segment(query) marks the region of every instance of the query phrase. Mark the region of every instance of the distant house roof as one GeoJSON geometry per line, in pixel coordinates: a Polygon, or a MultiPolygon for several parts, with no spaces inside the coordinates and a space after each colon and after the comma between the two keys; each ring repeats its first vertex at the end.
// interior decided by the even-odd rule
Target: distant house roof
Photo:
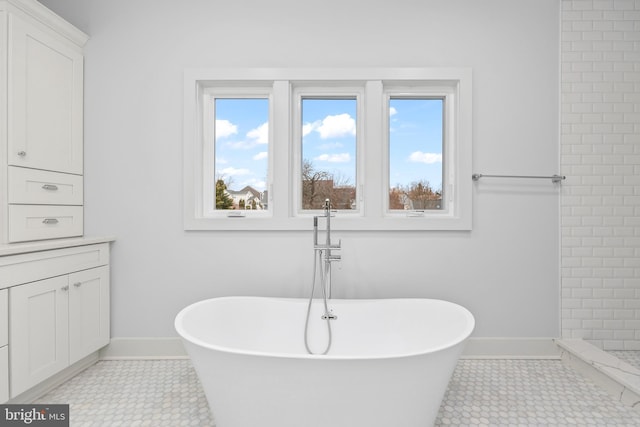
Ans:
{"type": "Polygon", "coordinates": [[[259,198],[260,196],[260,192],[254,189],[253,187],[249,186],[245,186],[243,189],[239,190],[234,190],[226,189],[227,193],[233,196],[234,195],[241,196],[245,196],[249,193],[254,197],[259,198]]]}

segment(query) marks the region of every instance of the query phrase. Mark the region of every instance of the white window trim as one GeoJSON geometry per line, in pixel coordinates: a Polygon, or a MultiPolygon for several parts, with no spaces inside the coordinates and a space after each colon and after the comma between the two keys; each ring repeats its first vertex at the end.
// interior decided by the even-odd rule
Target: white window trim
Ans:
{"type": "MultiPolygon", "coordinates": [[[[202,105],[202,124],[201,128],[202,136],[202,155],[201,159],[202,167],[202,218],[219,218],[252,216],[261,217],[271,217],[271,210],[218,210],[214,209],[216,195],[215,168],[215,137],[211,127],[204,126],[207,117],[215,117],[214,110],[214,100],[228,98],[267,99],[270,106],[273,100],[271,86],[241,87],[235,87],[231,86],[217,87],[200,86],[202,105]],[[209,177],[205,181],[204,177],[209,177]]],[[[273,155],[271,126],[269,132],[267,189],[273,185],[271,177],[273,166],[272,161],[273,155]]],[[[269,108],[269,123],[273,122],[272,108],[269,108]]],[[[271,198],[269,192],[267,197],[271,198]]]]}
{"type": "Polygon", "coordinates": [[[389,104],[390,99],[395,97],[404,98],[426,98],[443,99],[443,163],[443,181],[442,185],[443,209],[435,210],[413,210],[405,211],[389,209],[389,199],[388,195],[390,180],[390,132],[390,119],[389,114],[385,114],[384,121],[384,145],[386,149],[383,154],[383,161],[386,166],[383,170],[385,183],[384,214],[390,217],[411,217],[422,218],[426,216],[441,217],[454,217],[457,213],[458,201],[456,197],[455,187],[457,166],[456,157],[456,105],[457,99],[455,91],[456,87],[452,84],[423,85],[418,82],[415,86],[407,87],[398,86],[394,84],[384,84],[384,95],[385,109],[389,104]]]}
{"type": "Polygon", "coordinates": [[[332,230],[472,230],[472,71],[467,68],[285,68],[226,68],[222,69],[187,69],[184,75],[184,134],[183,149],[184,187],[183,218],[185,230],[311,230],[310,215],[298,214],[294,198],[297,185],[295,145],[293,126],[293,81],[299,88],[303,82],[308,82],[310,87],[319,82],[355,82],[364,82],[364,100],[362,107],[366,115],[358,119],[364,130],[358,141],[358,183],[359,211],[357,215],[339,213],[332,221],[332,230]],[[272,99],[270,103],[270,114],[280,118],[270,123],[269,160],[269,217],[252,215],[241,218],[219,217],[208,217],[203,214],[203,175],[202,92],[209,86],[223,87],[226,83],[237,86],[261,86],[272,85],[272,99]],[[448,137],[455,138],[455,150],[445,157],[454,164],[445,166],[456,188],[452,202],[452,209],[444,214],[437,212],[425,212],[424,216],[409,217],[388,212],[388,140],[387,132],[388,114],[385,102],[385,87],[414,86],[417,81],[422,86],[450,88],[452,102],[447,101],[446,130],[448,137]],[[455,122],[450,120],[450,112],[454,113],[455,122]]]}
{"type": "Polygon", "coordinates": [[[293,217],[309,218],[319,214],[320,210],[302,210],[302,185],[301,181],[302,151],[302,129],[301,104],[303,98],[342,97],[352,97],[356,99],[356,184],[356,195],[358,208],[354,210],[341,210],[339,215],[344,217],[363,216],[361,188],[363,188],[365,166],[362,157],[363,149],[362,144],[364,132],[363,120],[364,114],[363,104],[364,100],[364,82],[342,82],[338,81],[322,86],[310,85],[306,82],[292,82],[294,106],[293,110],[292,145],[293,172],[291,213],[293,217]]]}

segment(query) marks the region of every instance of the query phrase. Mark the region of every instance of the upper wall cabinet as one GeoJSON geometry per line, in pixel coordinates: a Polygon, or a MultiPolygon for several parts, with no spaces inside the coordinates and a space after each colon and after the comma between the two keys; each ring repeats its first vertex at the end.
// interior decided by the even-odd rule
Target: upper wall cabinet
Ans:
{"type": "Polygon", "coordinates": [[[81,49],[36,22],[30,22],[10,13],[8,21],[8,152],[10,165],[77,174],[83,174],[83,58],[81,49]]]}
{"type": "Polygon", "coordinates": [[[18,242],[81,236],[83,232],[83,49],[89,37],[35,0],[0,0],[0,98],[7,102],[0,104],[0,244],[18,242]]]}

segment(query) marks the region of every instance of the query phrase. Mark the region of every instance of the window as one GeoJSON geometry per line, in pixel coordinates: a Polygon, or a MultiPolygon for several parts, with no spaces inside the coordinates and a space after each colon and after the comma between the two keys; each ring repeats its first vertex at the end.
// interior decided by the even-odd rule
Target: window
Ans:
{"type": "Polygon", "coordinates": [[[337,212],[332,228],[347,230],[469,230],[471,226],[471,78],[469,69],[348,69],[324,70],[302,69],[235,69],[231,70],[189,70],[185,71],[184,200],[185,229],[256,230],[282,230],[309,229],[309,219],[321,209],[325,199],[329,198],[337,212]]]}
{"type": "Polygon", "coordinates": [[[215,202],[209,205],[215,210],[268,210],[266,186],[268,171],[268,116],[268,98],[214,98],[214,132],[213,130],[214,153],[214,171],[212,180],[215,184],[215,191],[206,191],[207,196],[215,194],[215,202]]]}
{"type": "Polygon", "coordinates": [[[257,89],[253,88],[215,87],[203,90],[202,121],[203,125],[202,132],[203,151],[202,162],[203,177],[202,194],[203,205],[202,210],[203,217],[240,217],[248,215],[263,215],[269,212],[268,187],[269,179],[269,102],[270,88],[257,89]]]}
{"type": "Polygon", "coordinates": [[[363,168],[361,164],[360,145],[362,130],[362,102],[364,95],[364,87],[362,83],[345,81],[329,81],[322,84],[291,81],[293,105],[293,161],[295,162],[293,184],[294,197],[292,198],[294,214],[301,216],[316,214],[323,208],[325,199],[331,200],[332,208],[344,214],[360,214],[359,191],[360,173],[363,168]]]}
{"type": "Polygon", "coordinates": [[[391,96],[388,101],[389,123],[388,134],[389,156],[389,194],[388,207],[390,211],[401,210],[421,211],[430,210],[440,210],[444,209],[443,196],[443,154],[444,150],[443,127],[443,98],[391,96]]]}
{"type": "Polygon", "coordinates": [[[301,102],[301,121],[300,125],[302,138],[301,193],[301,210],[319,210],[323,208],[325,199],[329,199],[336,210],[357,210],[356,193],[357,178],[356,180],[357,98],[330,98],[302,97],[301,102]]]}

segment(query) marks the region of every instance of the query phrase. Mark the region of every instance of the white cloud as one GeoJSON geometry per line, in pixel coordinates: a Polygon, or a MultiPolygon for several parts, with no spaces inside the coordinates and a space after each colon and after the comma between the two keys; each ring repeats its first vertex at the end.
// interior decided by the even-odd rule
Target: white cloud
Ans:
{"type": "Polygon", "coordinates": [[[264,151],[266,152],[261,152],[253,156],[253,160],[260,160],[268,158],[268,152],[264,151]]]}
{"type": "Polygon", "coordinates": [[[234,150],[244,150],[252,148],[255,144],[256,143],[244,140],[240,140],[238,141],[232,141],[226,142],[224,143],[225,147],[227,147],[234,150]]]}
{"type": "Polygon", "coordinates": [[[344,114],[326,116],[316,130],[319,132],[321,138],[323,139],[339,137],[356,134],[356,124],[354,119],[347,113],[342,113],[344,114]]]}
{"type": "Polygon", "coordinates": [[[231,135],[237,134],[237,126],[227,120],[222,119],[215,121],[215,135],[216,139],[223,138],[227,137],[231,135]]]}
{"type": "Polygon", "coordinates": [[[238,176],[251,174],[251,170],[244,168],[237,168],[229,167],[221,170],[220,169],[220,174],[223,176],[238,176]]]}
{"type": "Polygon", "coordinates": [[[306,123],[304,124],[302,129],[303,137],[306,136],[316,129],[320,126],[322,122],[320,120],[310,123],[306,123]]]}
{"type": "Polygon", "coordinates": [[[350,155],[349,153],[340,153],[338,154],[323,154],[315,158],[314,160],[323,161],[334,163],[345,163],[350,161],[351,160],[350,155]]]}
{"type": "Polygon", "coordinates": [[[356,122],[348,113],[342,113],[344,114],[326,116],[323,120],[319,120],[312,122],[304,123],[302,131],[303,137],[308,135],[312,132],[318,132],[321,139],[337,138],[349,135],[356,135],[356,122]]]}
{"type": "Polygon", "coordinates": [[[442,154],[438,153],[425,153],[420,151],[412,152],[409,157],[409,161],[413,162],[429,164],[440,163],[442,162],[442,154]]]}
{"type": "Polygon", "coordinates": [[[390,117],[395,115],[396,113],[397,115],[397,109],[393,107],[390,107],[389,110],[389,115],[390,117]]]}
{"type": "Polygon", "coordinates": [[[329,142],[317,145],[316,148],[319,150],[332,150],[339,149],[344,147],[344,144],[340,143],[341,142],[331,141],[333,142],[329,142]]]}
{"type": "Polygon", "coordinates": [[[256,128],[252,130],[247,133],[247,137],[255,141],[259,144],[268,144],[269,131],[268,122],[265,122],[256,128]]]}

